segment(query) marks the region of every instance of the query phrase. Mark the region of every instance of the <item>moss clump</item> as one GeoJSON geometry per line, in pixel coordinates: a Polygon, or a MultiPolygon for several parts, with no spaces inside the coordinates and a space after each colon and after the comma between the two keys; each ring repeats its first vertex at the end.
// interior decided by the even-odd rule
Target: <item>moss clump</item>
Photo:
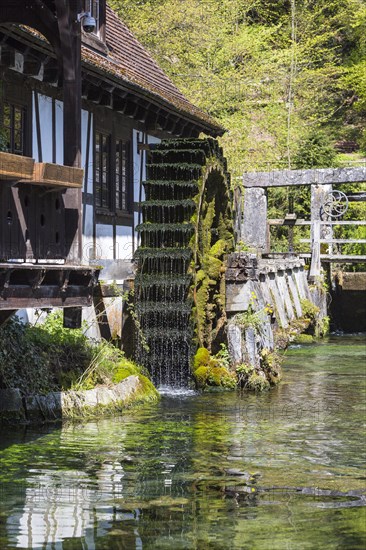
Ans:
{"type": "Polygon", "coordinates": [[[133,403],[150,402],[155,402],[160,399],[160,395],[151,381],[146,375],[139,374],[140,388],[133,397],[133,403]]]}
{"type": "Polygon", "coordinates": [[[213,386],[221,387],[227,389],[235,389],[237,385],[237,379],[235,373],[228,371],[225,367],[214,366],[213,367],[209,367],[207,381],[208,385],[213,386]]]}
{"type": "Polygon", "coordinates": [[[138,375],[140,374],[140,370],[133,364],[129,362],[122,361],[116,365],[114,374],[112,379],[113,383],[118,383],[120,382],[129,376],[134,375],[138,375]]]}
{"type": "Polygon", "coordinates": [[[201,389],[204,388],[207,382],[208,377],[210,369],[206,366],[201,366],[199,367],[194,372],[194,376],[196,383],[197,387],[201,389]]]}
{"type": "Polygon", "coordinates": [[[310,344],[314,342],[314,339],[312,335],[304,334],[299,334],[293,341],[294,344],[310,344]]]}
{"type": "Polygon", "coordinates": [[[266,377],[265,377],[264,373],[258,373],[255,371],[250,374],[250,375],[248,379],[247,388],[253,391],[256,391],[261,392],[270,388],[270,384],[266,377]]]}
{"type": "Polygon", "coordinates": [[[207,349],[202,347],[198,349],[193,361],[193,374],[197,388],[207,390],[214,388],[225,389],[235,389],[237,386],[237,377],[235,372],[230,371],[229,356],[226,347],[222,343],[220,351],[217,354],[212,356],[207,349]]]}
{"type": "Polygon", "coordinates": [[[281,378],[281,370],[282,356],[275,351],[271,351],[265,348],[261,351],[260,360],[260,364],[255,366],[250,364],[244,363],[236,367],[236,373],[239,385],[244,389],[255,391],[263,391],[268,389],[272,386],[278,384],[281,378]]]}
{"type": "Polygon", "coordinates": [[[193,363],[193,367],[194,371],[199,367],[202,365],[208,365],[209,362],[211,357],[209,352],[206,348],[200,347],[197,351],[194,357],[193,363]]]}
{"type": "Polygon", "coordinates": [[[227,247],[227,243],[224,239],[219,239],[211,248],[209,254],[212,257],[217,258],[224,257],[222,256],[226,253],[227,247]]]}

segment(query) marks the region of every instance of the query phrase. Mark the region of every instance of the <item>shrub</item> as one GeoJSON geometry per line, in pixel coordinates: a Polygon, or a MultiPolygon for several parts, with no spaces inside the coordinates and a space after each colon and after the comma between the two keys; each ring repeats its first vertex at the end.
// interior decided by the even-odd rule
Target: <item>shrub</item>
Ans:
{"type": "Polygon", "coordinates": [[[83,390],[93,389],[96,385],[118,383],[131,374],[138,375],[143,384],[147,374],[143,368],[136,365],[125,357],[124,353],[109,342],[103,341],[97,344],[86,337],[82,329],[67,329],[63,327],[62,312],[56,312],[50,314],[42,325],[31,326],[22,324],[17,318],[11,320],[0,329],[0,387],[7,388],[19,388],[24,395],[40,393],[47,393],[51,391],[72,389],[83,390]]]}

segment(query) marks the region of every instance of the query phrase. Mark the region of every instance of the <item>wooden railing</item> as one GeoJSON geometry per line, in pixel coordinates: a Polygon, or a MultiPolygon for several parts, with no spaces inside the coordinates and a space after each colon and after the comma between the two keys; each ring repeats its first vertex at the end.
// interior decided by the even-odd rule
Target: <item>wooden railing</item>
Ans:
{"type": "Polygon", "coordinates": [[[321,226],[366,226],[366,221],[347,220],[337,221],[326,221],[316,220],[310,221],[302,219],[294,219],[291,224],[286,218],[283,219],[268,219],[268,226],[282,226],[286,225],[297,226],[311,226],[312,239],[300,239],[300,243],[310,243],[311,247],[311,252],[298,254],[300,258],[311,259],[309,278],[314,279],[320,275],[321,263],[326,262],[351,263],[366,263],[366,255],[352,254],[333,253],[333,244],[366,244],[366,239],[324,238],[321,237],[321,226]],[[321,253],[321,244],[330,244],[328,254],[321,253]]]}

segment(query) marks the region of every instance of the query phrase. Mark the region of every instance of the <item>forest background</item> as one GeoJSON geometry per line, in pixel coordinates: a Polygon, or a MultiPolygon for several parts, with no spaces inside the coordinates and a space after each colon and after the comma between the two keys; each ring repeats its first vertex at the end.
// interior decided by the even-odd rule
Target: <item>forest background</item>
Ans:
{"type": "MultiPolygon", "coordinates": [[[[225,152],[234,185],[244,171],[304,168],[365,164],[366,148],[366,1],[360,0],[111,0],[110,4],[186,97],[218,120],[228,130],[220,140],[225,152]]],[[[286,206],[289,191],[276,189],[271,198],[271,216],[278,217],[286,206]]],[[[306,215],[309,207],[308,191],[302,190],[295,202],[298,215],[306,215]]],[[[352,204],[348,216],[365,219],[365,203],[352,204]]],[[[353,236],[358,238],[364,237],[360,228],[353,231],[353,236]]]]}

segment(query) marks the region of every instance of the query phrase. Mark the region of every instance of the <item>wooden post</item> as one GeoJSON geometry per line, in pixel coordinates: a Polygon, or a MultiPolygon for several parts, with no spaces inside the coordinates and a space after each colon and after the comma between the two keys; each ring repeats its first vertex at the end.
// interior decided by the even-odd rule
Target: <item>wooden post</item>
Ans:
{"type": "MultiPolygon", "coordinates": [[[[81,32],[80,23],[77,19],[81,9],[81,0],[71,0],[67,2],[63,0],[56,0],[61,45],[63,69],[63,94],[64,144],[64,165],[81,168],[81,32]]],[[[82,251],[82,189],[67,190],[64,197],[65,207],[69,212],[66,222],[66,239],[69,250],[67,259],[68,263],[80,263],[82,251]]]]}
{"type": "Polygon", "coordinates": [[[320,230],[321,226],[320,224],[320,220],[313,220],[312,225],[312,231],[311,254],[311,262],[309,276],[309,281],[314,282],[320,277],[321,264],[320,257],[320,230]]]}

